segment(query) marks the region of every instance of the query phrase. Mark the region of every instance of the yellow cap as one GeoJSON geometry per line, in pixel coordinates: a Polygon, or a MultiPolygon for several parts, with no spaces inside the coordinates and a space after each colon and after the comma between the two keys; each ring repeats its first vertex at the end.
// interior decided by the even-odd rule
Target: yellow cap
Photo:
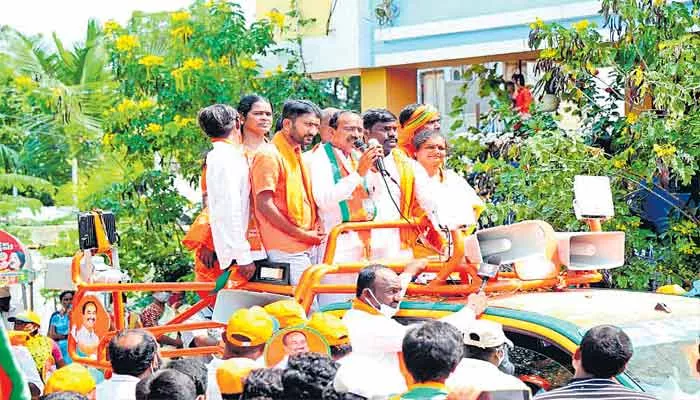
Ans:
{"type": "Polygon", "coordinates": [[[274,322],[269,314],[262,308],[258,306],[254,306],[249,309],[239,309],[230,317],[226,330],[226,336],[229,341],[235,345],[242,346],[257,346],[265,343],[273,334],[275,329],[274,322]],[[241,340],[236,336],[248,338],[248,340],[241,340]]]}
{"type": "Polygon", "coordinates": [[[347,328],[340,318],[332,314],[324,312],[315,312],[311,317],[306,327],[316,330],[322,335],[329,345],[333,346],[342,345],[349,343],[349,336],[347,328]]]}
{"type": "Polygon", "coordinates": [[[301,325],[307,322],[306,314],[302,306],[294,300],[281,300],[265,306],[265,310],[272,316],[278,320],[281,329],[289,327],[301,325]]]}
{"type": "Polygon", "coordinates": [[[79,364],[72,363],[57,370],[51,375],[46,384],[44,393],[47,394],[58,392],[75,392],[83,395],[87,395],[95,389],[96,383],[94,379],[87,368],[79,364]]]}
{"type": "Polygon", "coordinates": [[[21,346],[25,344],[30,337],[29,333],[24,331],[10,330],[8,333],[11,345],[16,346],[21,346]]]}
{"type": "Polygon", "coordinates": [[[217,368],[216,377],[219,388],[222,395],[239,394],[243,392],[244,382],[249,373],[254,369],[260,368],[253,360],[245,358],[234,358],[225,361],[217,368]]]}
{"type": "Polygon", "coordinates": [[[35,312],[31,310],[27,310],[20,313],[13,317],[8,318],[8,321],[11,322],[19,321],[27,323],[33,323],[39,326],[41,325],[41,319],[39,315],[35,312]]]}
{"type": "Polygon", "coordinates": [[[682,295],[686,293],[686,291],[680,286],[676,284],[669,284],[671,285],[666,285],[659,287],[656,291],[656,293],[674,295],[682,295]]]}

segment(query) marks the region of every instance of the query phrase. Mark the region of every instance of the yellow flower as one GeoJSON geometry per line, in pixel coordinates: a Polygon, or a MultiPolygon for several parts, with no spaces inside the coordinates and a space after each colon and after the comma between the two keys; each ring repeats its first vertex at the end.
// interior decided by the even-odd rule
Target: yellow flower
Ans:
{"type": "Polygon", "coordinates": [[[186,118],[179,116],[181,115],[177,115],[174,117],[174,121],[177,127],[182,128],[194,123],[194,119],[192,118],[186,118]]]}
{"type": "Polygon", "coordinates": [[[138,107],[136,103],[133,100],[129,99],[125,99],[116,106],[116,110],[120,113],[127,113],[135,111],[138,107]]]}
{"type": "Polygon", "coordinates": [[[26,90],[31,89],[35,86],[35,82],[29,77],[27,76],[21,75],[14,78],[14,82],[17,87],[23,90],[26,90]]]}
{"type": "Polygon", "coordinates": [[[619,169],[623,168],[626,164],[626,161],[623,159],[615,159],[617,160],[613,160],[613,165],[614,167],[619,169]]]}
{"type": "Polygon", "coordinates": [[[103,136],[102,141],[103,145],[111,145],[114,141],[115,134],[111,133],[105,133],[103,136]]]}
{"type": "Polygon", "coordinates": [[[279,28],[283,28],[284,26],[285,19],[285,15],[281,13],[276,9],[272,9],[272,10],[265,14],[265,15],[271,22],[273,24],[279,28]]]}
{"type": "Polygon", "coordinates": [[[587,20],[585,19],[573,24],[573,28],[578,32],[581,33],[585,31],[590,25],[590,22],[587,20]]]}
{"type": "Polygon", "coordinates": [[[190,38],[193,33],[193,29],[190,26],[186,25],[174,29],[171,31],[171,35],[176,38],[178,38],[184,41],[186,41],[190,38]]]}
{"type": "Polygon", "coordinates": [[[585,67],[588,72],[593,75],[597,75],[598,74],[598,70],[595,68],[591,62],[586,62],[586,63],[585,67]]]}
{"type": "Polygon", "coordinates": [[[164,61],[164,58],[160,56],[152,55],[146,55],[141,58],[138,63],[147,67],[148,68],[153,66],[162,65],[164,61]]]}
{"type": "Polygon", "coordinates": [[[161,125],[154,123],[150,123],[145,127],[146,132],[153,133],[155,133],[162,132],[163,128],[161,125]]]}
{"type": "Polygon", "coordinates": [[[676,147],[672,145],[665,145],[661,146],[657,144],[653,144],[653,149],[656,154],[659,158],[663,158],[669,156],[673,156],[676,152],[676,147]]]}
{"type": "Polygon", "coordinates": [[[221,56],[219,60],[219,65],[222,66],[228,66],[230,61],[228,56],[221,56]]]}
{"type": "Polygon", "coordinates": [[[116,40],[116,49],[121,52],[129,52],[136,48],[139,45],[137,36],[132,35],[120,35],[116,40]]]}
{"type": "Polygon", "coordinates": [[[194,58],[190,58],[185,60],[182,68],[185,70],[197,70],[201,69],[204,65],[204,61],[202,58],[196,57],[194,58]]]}
{"type": "Polygon", "coordinates": [[[281,74],[283,72],[283,68],[282,66],[278,64],[275,71],[277,72],[275,73],[281,74]]]}
{"type": "Polygon", "coordinates": [[[665,5],[666,1],[664,0],[654,0],[653,2],[654,6],[659,7],[665,5]]]}
{"type": "Polygon", "coordinates": [[[632,74],[632,79],[633,83],[635,86],[639,86],[642,82],[644,74],[643,75],[643,71],[640,67],[636,67],[632,74]]]}
{"type": "Polygon", "coordinates": [[[548,48],[549,49],[545,49],[540,52],[540,58],[553,58],[557,55],[557,51],[556,49],[548,48]]]}
{"type": "Polygon", "coordinates": [[[626,122],[631,125],[637,122],[638,120],[638,116],[637,114],[633,112],[629,112],[626,116],[626,122]]]}
{"type": "Polygon", "coordinates": [[[530,27],[532,30],[539,29],[543,28],[544,26],[545,25],[543,20],[538,17],[537,17],[535,21],[535,22],[530,24],[530,27]]]}
{"type": "Polygon", "coordinates": [[[190,16],[189,12],[185,11],[179,11],[171,14],[171,18],[173,22],[180,22],[188,20],[190,16]]]}
{"type": "Polygon", "coordinates": [[[257,66],[257,62],[248,57],[241,57],[239,61],[239,64],[242,68],[247,69],[255,69],[257,66]]]}
{"type": "Polygon", "coordinates": [[[156,104],[156,102],[150,99],[145,99],[138,102],[137,106],[140,110],[149,109],[155,106],[156,104]]]}
{"type": "Polygon", "coordinates": [[[121,27],[116,21],[112,20],[107,20],[109,21],[106,21],[103,27],[105,34],[109,35],[114,32],[120,29],[121,29],[121,27]]]}
{"type": "Polygon", "coordinates": [[[265,70],[264,72],[264,76],[267,78],[272,77],[273,74],[272,71],[269,70],[265,70]]]}

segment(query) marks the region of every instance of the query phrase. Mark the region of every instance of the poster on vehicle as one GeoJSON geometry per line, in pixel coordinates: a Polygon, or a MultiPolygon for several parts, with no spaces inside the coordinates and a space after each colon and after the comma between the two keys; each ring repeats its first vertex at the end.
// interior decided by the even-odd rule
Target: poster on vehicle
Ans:
{"type": "Polygon", "coordinates": [[[29,255],[26,249],[17,238],[4,231],[0,230],[0,287],[8,286],[21,283],[26,283],[33,280],[33,275],[28,268],[29,260],[29,255]]]}

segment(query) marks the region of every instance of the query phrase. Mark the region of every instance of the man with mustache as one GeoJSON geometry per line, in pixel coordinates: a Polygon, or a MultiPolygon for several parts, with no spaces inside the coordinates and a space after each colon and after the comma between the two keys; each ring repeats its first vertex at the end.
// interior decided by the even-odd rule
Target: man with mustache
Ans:
{"type": "Polygon", "coordinates": [[[276,133],[270,143],[260,147],[252,162],[251,171],[252,192],[255,206],[255,214],[264,246],[271,262],[290,264],[290,284],[296,285],[305,269],[311,265],[310,253],[313,246],[320,244],[325,235],[318,229],[316,207],[311,188],[311,178],[306,166],[302,160],[302,149],[318,134],[321,112],[314,103],[304,100],[290,100],[284,103],[282,114],[282,129],[276,133]]]}
{"type": "Polygon", "coordinates": [[[93,301],[86,301],[82,307],[82,327],[73,334],[75,338],[78,350],[87,356],[91,357],[95,356],[99,342],[99,338],[95,331],[95,327],[97,316],[97,304],[93,301]]]}

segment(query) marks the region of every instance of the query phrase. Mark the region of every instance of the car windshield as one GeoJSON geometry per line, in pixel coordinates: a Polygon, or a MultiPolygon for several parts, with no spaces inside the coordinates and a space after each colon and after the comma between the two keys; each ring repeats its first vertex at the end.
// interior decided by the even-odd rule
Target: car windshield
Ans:
{"type": "Polygon", "coordinates": [[[631,338],[634,349],[634,354],[627,367],[627,373],[643,387],[644,391],[664,399],[695,399],[700,398],[700,374],[697,370],[698,357],[698,346],[700,335],[700,317],[692,317],[645,321],[625,324],[620,326],[631,338]]]}

